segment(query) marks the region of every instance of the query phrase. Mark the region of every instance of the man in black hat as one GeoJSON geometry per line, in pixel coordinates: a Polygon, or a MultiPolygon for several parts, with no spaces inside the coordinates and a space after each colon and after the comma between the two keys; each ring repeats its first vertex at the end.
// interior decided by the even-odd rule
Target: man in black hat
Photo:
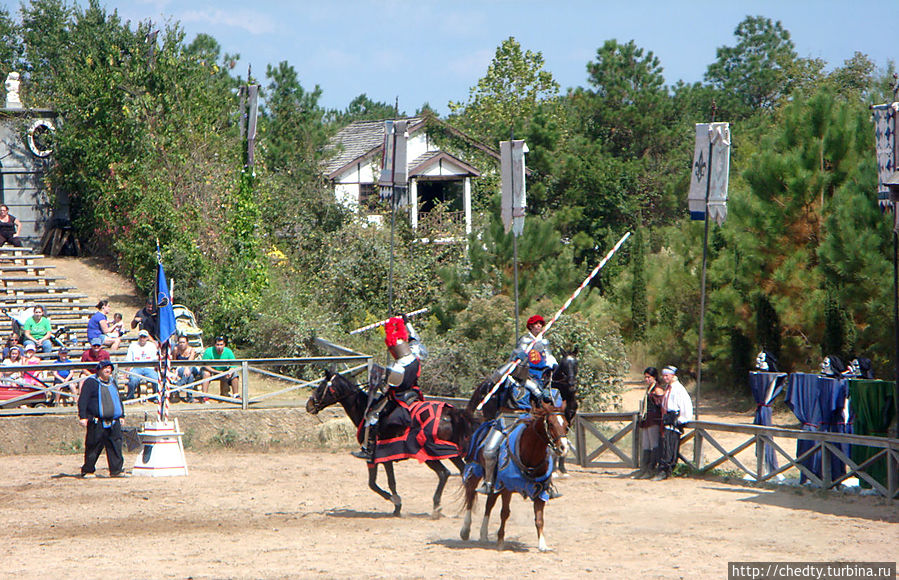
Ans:
{"type": "Polygon", "coordinates": [[[84,462],[81,471],[81,478],[95,478],[95,464],[105,447],[110,477],[129,477],[128,473],[123,470],[124,460],[122,452],[123,435],[122,428],[124,409],[117,389],[112,380],[115,365],[107,359],[98,362],[95,374],[87,378],[83,383],[78,401],[79,423],[86,428],[84,462]]]}

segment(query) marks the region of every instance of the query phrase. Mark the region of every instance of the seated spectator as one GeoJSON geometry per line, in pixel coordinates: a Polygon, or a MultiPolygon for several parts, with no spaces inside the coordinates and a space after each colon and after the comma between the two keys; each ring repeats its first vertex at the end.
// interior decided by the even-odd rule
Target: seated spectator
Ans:
{"type": "Polygon", "coordinates": [[[7,244],[7,243],[15,247],[22,247],[22,242],[19,237],[21,229],[21,222],[14,216],[10,215],[8,205],[0,205],[0,246],[7,244]]]}
{"type": "MultiPolygon", "coordinates": [[[[224,372],[225,374],[219,378],[220,386],[220,392],[222,396],[240,397],[240,377],[235,367],[227,366],[204,366],[201,368],[203,380],[202,389],[205,394],[209,392],[209,378],[224,372]]],[[[206,349],[201,357],[203,361],[216,360],[231,360],[235,359],[233,351],[226,346],[226,339],[220,336],[215,338],[213,346],[206,349]]],[[[201,402],[206,402],[205,397],[201,402]]]]}
{"type": "MultiPolygon", "coordinates": [[[[82,362],[97,363],[103,360],[110,360],[110,353],[102,348],[103,344],[103,337],[96,337],[90,341],[90,348],[82,353],[80,360],[82,362]]],[[[80,371],[80,375],[81,379],[78,384],[79,394],[85,379],[92,375],[93,368],[87,368],[80,371]]]]}
{"type": "Polygon", "coordinates": [[[154,302],[151,298],[148,298],[145,306],[137,312],[131,322],[131,329],[139,328],[141,330],[146,330],[154,342],[158,342],[158,311],[154,302]]]}
{"type": "Polygon", "coordinates": [[[113,321],[110,327],[111,334],[116,337],[120,337],[127,333],[124,328],[123,317],[122,313],[115,313],[113,317],[113,321]]]}
{"type": "MultiPolygon", "coordinates": [[[[130,344],[126,356],[126,362],[159,362],[158,351],[155,343],[151,342],[149,332],[145,330],[140,330],[137,341],[130,344]]],[[[149,367],[136,367],[129,369],[128,389],[125,400],[134,399],[137,395],[138,387],[142,379],[146,380],[154,392],[158,392],[159,377],[155,368],[149,367]]]]}
{"type": "MultiPolygon", "coordinates": [[[[8,359],[7,357],[2,361],[2,366],[19,366],[24,364],[22,353],[22,347],[18,346],[14,346],[10,348],[8,359]]],[[[0,376],[3,380],[3,384],[8,386],[15,385],[15,381],[21,379],[21,372],[15,371],[0,373],[0,376]]]]}
{"type": "Polygon", "coordinates": [[[51,340],[53,336],[50,319],[44,316],[44,307],[36,304],[33,308],[32,316],[28,318],[22,326],[24,339],[40,346],[43,353],[52,353],[52,345],[51,340]]]}
{"type": "MultiPolygon", "coordinates": [[[[38,365],[42,364],[42,360],[36,355],[36,346],[33,342],[29,341],[25,343],[24,351],[24,355],[22,364],[27,365],[38,365]]],[[[42,380],[42,371],[24,371],[22,381],[31,386],[38,387],[44,386],[42,380]]]]}
{"type": "MultiPolygon", "coordinates": [[[[54,393],[53,404],[63,403],[64,404],[72,404],[77,400],[78,394],[78,382],[73,382],[58,388],[60,389],[54,393]],[[64,399],[61,393],[67,390],[70,392],[71,396],[64,399]]],[[[67,382],[72,374],[71,369],[60,369],[53,372],[53,386],[57,387],[67,382]]],[[[68,356],[69,350],[65,347],[61,347],[58,352],[57,357],[53,364],[67,364],[72,362],[68,356]]]]}
{"type": "Polygon", "coordinates": [[[101,346],[109,346],[112,351],[117,350],[121,342],[121,338],[113,333],[112,326],[107,317],[109,313],[110,309],[108,300],[104,299],[99,301],[96,307],[98,311],[92,315],[88,322],[87,329],[87,339],[93,345],[94,340],[98,338],[102,339],[101,346]]]}
{"type": "MultiPolygon", "coordinates": [[[[174,349],[174,360],[193,360],[197,359],[197,352],[189,343],[187,336],[179,334],[177,343],[174,349]]],[[[192,366],[177,367],[178,375],[178,380],[177,385],[182,386],[195,381],[200,377],[200,367],[192,366]]],[[[182,392],[182,396],[188,402],[193,402],[193,394],[182,392]]]]}
{"type": "Polygon", "coordinates": [[[6,360],[9,356],[9,354],[13,347],[21,346],[18,334],[15,332],[11,332],[7,338],[6,342],[3,348],[1,360],[6,360]]]}

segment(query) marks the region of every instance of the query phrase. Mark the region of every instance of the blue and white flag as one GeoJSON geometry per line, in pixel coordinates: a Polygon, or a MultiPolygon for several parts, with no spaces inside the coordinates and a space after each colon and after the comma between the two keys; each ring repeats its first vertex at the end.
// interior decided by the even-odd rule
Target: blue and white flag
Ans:
{"type": "Polygon", "coordinates": [[[730,141],[729,122],[696,124],[696,137],[693,161],[691,168],[691,182],[688,197],[688,202],[691,220],[704,220],[706,211],[706,196],[708,192],[708,213],[720,226],[725,220],[727,213],[726,207],[729,173],[729,155],[730,141]]]}
{"type": "Polygon", "coordinates": [[[158,339],[161,344],[165,343],[176,331],[176,324],[171,296],[165,274],[163,265],[160,257],[158,260],[156,285],[156,298],[158,310],[159,322],[159,334],[158,339]]]}

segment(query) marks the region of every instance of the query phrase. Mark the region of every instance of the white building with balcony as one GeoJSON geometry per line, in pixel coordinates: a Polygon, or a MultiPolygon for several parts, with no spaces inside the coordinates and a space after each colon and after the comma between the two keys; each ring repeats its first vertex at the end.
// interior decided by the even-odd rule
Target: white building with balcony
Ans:
{"type": "MultiPolygon", "coordinates": [[[[406,136],[398,135],[398,139],[406,138],[408,188],[397,199],[397,208],[407,214],[411,225],[421,236],[437,239],[458,239],[471,233],[471,179],[481,176],[479,170],[463,160],[439,148],[427,134],[427,118],[414,117],[405,119],[408,123],[406,136]]],[[[334,153],[324,166],[324,174],[333,184],[336,199],[344,205],[368,216],[369,220],[376,223],[383,222],[384,205],[379,203],[378,185],[385,141],[385,120],[373,121],[356,121],[343,128],[331,140],[329,147],[334,153]]]]}

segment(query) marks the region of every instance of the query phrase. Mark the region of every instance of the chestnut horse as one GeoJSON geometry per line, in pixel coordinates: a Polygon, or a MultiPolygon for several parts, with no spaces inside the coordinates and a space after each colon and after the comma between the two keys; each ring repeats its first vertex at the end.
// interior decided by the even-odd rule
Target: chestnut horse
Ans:
{"type": "MultiPolygon", "coordinates": [[[[347,415],[357,428],[364,418],[368,401],[368,393],[342,375],[326,371],[326,376],[312,393],[306,405],[307,412],[314,414],[331,405],[338,403],[342,405],[347,415]]],[[[453,443],[459,448],[459,454],[449,458],[462,472],[465,465],[462,456],[478,423],[470,413],[447,404],[444,408],[436,434],[439,439],[453,443]]],[[[393,516],[399,516],[402,508],[402,500],[396,489],[393,461],[382,462],[387,476],[389,493],[377,485],[377,463],[368,463],[369,488],[382,497],[394,504],[393,516]]],[[[439,518],[443,491],[450,473],[440,460],[432,459],[423,462],[438,475],[438,484],[433,496],[433,508],[432,517],[439,518]]],[[[384,432],[379,434],[379,438],[389,439],[393,434],[384,432]]]]}
{"type": "MultiPolygon", "coordinates": [[[[497,544],[501,548],[504,542],[506,522],[510,514],[510,503],[512,494],[518,492],[528,495],[533,501],[539,551],[549,551],[544,534],[544,507],[548,498],[546,487],[550,479],[553,463],[551,455],[562,456],[567,452],[568,446],[567,434],[568,426],[563,407],[554,407],[548,403],[534,409],[532,415],[518,421],[508,433],[500,455],[499,468],[495,483],[497,491],[488,495],[480,532],[480,542],[487,542],[489,518],[498,496],[502,496],[501,522],[497,535],[497,544]]],[[[473,442],[466,457],[467,465],[463,476],[465,513],[460,535],[463,540],[469,540],[473,507],[477,496],[476,490],[482,477],[481,441],[473,442]]]]}

